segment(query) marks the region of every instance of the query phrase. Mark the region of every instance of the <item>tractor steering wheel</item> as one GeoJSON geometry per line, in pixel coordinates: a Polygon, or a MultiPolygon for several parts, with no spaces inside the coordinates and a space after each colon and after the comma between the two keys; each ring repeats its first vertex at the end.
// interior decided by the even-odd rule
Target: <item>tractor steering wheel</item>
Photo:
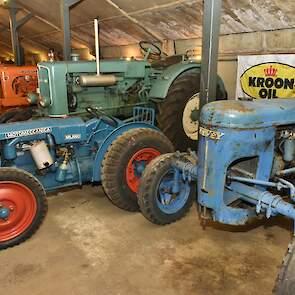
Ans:
{"type": "Polygon", "coordinates": [[[88,106],[87,108],[86,106],[86,111],[90,114],[97,118],[97,119],[101,119],[103,122],[115,128],[118,126],[118,122],[111,116],[106,114],[102,111],[100,110],[96,107],[88,106]]]}
{"type": "Polygon", "coordinates": [[[139,45],[142,51],[144,51],[146,54],[151,55],[158,57],[161,57],[162,52],[160,48],[158,46],[151,42],[145,41],[141,41],[140,40],[139,45]]]}

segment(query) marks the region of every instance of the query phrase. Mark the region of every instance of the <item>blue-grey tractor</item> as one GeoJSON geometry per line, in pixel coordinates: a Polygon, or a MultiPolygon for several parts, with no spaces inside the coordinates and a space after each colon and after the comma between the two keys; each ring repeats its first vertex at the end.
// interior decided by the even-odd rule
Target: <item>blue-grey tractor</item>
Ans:
{"type": "MultiPolygon", "coordinates": [[[[139,204],[142,212],[147,219],[154,223],[164,225],[175,221],[183,217],[196,200],[203,223],[208,219],[228,225],[243,225],[262,217],[270,218],[279,214],[295,220],[295,188],[294,184],[295,164],[295,101],[291,99],[274,99],[270,100],[244,101],[232,100],[208,103],[202,108],[198,131],[199,141],[198,150],[187,154],[178,152],[160,156],[149,163],[142,176],[138,197],[139,204]]],[[[292,240],[276,283],[275,293],[281,295],[289,295],[294,294],[295,286],[295,240],[292,240]]],[[[295,226],[291,232],[294,237],[295,226]]]]}

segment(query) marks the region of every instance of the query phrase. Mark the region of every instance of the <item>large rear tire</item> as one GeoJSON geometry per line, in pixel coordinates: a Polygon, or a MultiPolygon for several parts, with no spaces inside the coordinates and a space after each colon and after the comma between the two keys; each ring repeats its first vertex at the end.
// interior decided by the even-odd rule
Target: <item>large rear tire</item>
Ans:
{"type": "Polygon", "coordinates": [[[47,209],[47,203],[45,197],[45,192],[43,187],[39,181],[32,175],[25,171],[14,168],[0,168],[0,250],[20,244],[32,236],[39,227],[43,220],[47,209]]]}
{"type": "MultiPolygon", "coordinates": [[[[197,141],[190,140],[186,135],[182,125],[182,118],[185,106],[192,96],[200,92],[200,73],[195,71],[187,71],[177,77],[171,86],[165,99],[160,103],[158,103],[158,113],[157,118],[158,126],[174,145],[177,150],[181,151],[185,151],[189,148],[196,150],[197,148],[197,141]]],[[[218,100],[227,99],[227,94],[220,78],[217,87],[217,96],[218,100]]]]}
{"type": "Polygon", "coordinates": [[[274,291],[274,295],[294,295],[295,293],[295,238],[294,241],[289,245],[287,253],[283,261],[283,263],[279,274],[277,279],[276,284],[274,291]]]}
{"type": "MultiPolygon", "coordinates": [[[[173,193],[174,177],[173,163],[177,160],[175,154],[165,154],[167,155],[162,155],[155,159],[148,165],[143,174],[141,179],[141,183],[138,194],[138,202],[142,213],[150,222],[161,225],[164,225],[172,223],[184,217],[190,209],[193,203],[195,196],[195,186],[183,180],[182,175],[179,185],[179,189],[178,193],[173,193]]],[[[183,156],[182,160],[187,161],[183,156]]]]}
{"type": "Polygon", "coordinates": [[[138,211],[137,192],[141,175],[147,164],[153,159],[161,154],[173,152],[174,148],[172,144],[167,137],[160,132],[152,129],[142,128],[136,128],[126,132],[117,138],[111,145],[105,155],[102,165],[101,176],[102,174],[102,185],[106,194],[113,204],[122,209],[130,211],[138,211]]]}
{"type": "Polygon", "coordinates": [[[27,107],[23,108],[13,108],[6,111],[0,115],[0,123],[9,123],[13,122],[26,121],[32,118],[33,114],[33,109],[30,107],[27,107]]]}

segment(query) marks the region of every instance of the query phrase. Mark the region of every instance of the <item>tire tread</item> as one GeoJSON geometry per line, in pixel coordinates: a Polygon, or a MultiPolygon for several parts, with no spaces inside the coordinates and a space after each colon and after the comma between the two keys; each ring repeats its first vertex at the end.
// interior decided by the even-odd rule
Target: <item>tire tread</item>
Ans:
{"type": "Polygon", "coordinates": [[[188,203],[182,210],[181,214],[174,219],[169,221],[158,218],[153,209],[153,203],[150,199],[155,192],[150,190],[154,187],[153,186],[154,179],[158,177],[157,172],[165,165],[167,161],[171,161],[175,158],[175,154],[169,153],[171,154],[165,154],[160,156],[153,160],[149,163],[144,171],[141,179],[141,183],[138,194],[138,200],[139,206],[143,215],[150,221],[155,224],[162,225],[167,225],[175,222],[181,219],[186,216],[192,206],[193,202],[193,197],[189,198],[188,203]]]}
{"type": "Polygon", "coordinates": [[[104,159],[102,163],[101,175],[103,188],[106,194],[113,204],[122,209],[129,211],[134,212],[139,210],[138,204],[136,200],[130,200],[121,194],[118,189],[116,181],[117,169],[124,169],[127,167],[120,167],[120,157],[123,149],[130,145],[130,142],[135,140],[143,135],[146,136],[152,136],[156,137],[160,140],[165,143],[170,151],[175,150],[172,144],[165,135],[158,131],[152,129],[142,128],[137,128],[128,131],[121,135],[111,144],[106,153],[104,159]]]}

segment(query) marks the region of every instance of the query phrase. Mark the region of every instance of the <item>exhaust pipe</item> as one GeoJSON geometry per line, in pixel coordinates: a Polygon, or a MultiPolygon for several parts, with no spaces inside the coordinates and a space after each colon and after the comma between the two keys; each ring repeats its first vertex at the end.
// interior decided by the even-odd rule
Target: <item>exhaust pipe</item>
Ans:
{"type": "Polygon", "coordinates": [[[96,69],[97,71],[96,75],[81,75],[79,78],[79,84],[84,87],[107,86],[111,86],[116,84],[119,80],[115,75],[107,75],[101,74],[100,69],[100,55],[99,34],[99,29],[100,31],[98,20],[99,19],[95,18],[94,21],[95,42],[96,65],[96,69]]]}
{"type": "Polygon", "coordinates": [[[95,44],[96,60],[97,76],[101,75],[100,74],[100,52],[99,35],[99,29],[100,31],[98,20],[96,17],[94,20],[94,24],[95,40],[95,44]]]}

